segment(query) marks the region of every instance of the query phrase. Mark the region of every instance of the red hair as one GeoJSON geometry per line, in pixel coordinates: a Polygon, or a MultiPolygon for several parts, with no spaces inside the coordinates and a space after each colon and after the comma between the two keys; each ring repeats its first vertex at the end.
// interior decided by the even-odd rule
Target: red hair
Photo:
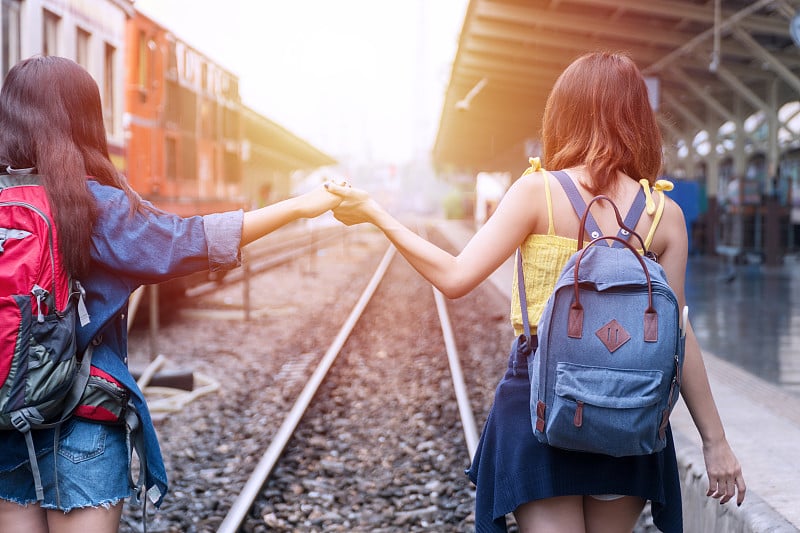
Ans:
{"type": "Polygon", "coordinates": [[[545,168],[560,169],[586,164],[592,182],[584,184],[593,195],[613,187],[618,170],[636,180],[647,179],[652,186],[661,168],[662,160],[662,139],[655,115],[651,107],[644,79],[634,62],[622,53],[594,52],[580,57],[567,67],[557,80],[547,100],[543,120],[543,160],[545,168]]]}

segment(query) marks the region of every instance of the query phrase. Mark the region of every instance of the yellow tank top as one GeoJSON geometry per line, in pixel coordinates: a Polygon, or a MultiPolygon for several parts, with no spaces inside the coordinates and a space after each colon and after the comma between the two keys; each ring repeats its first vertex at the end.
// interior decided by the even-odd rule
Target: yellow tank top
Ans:
{"type": "MultiPolygon", "coordinates": [[[[531,234],[525,239],[521,247],[526,298],[531,334],[536,334],[537,325],[547,300],[554,288],[561,271],[571,255],[577,251],[577,239],[555,235],[550,187],[548,173],[543,173],[548,214],[548,231],[547,235],[531,234]]],[[[646,196],[646,210],[654,219],[645,241],[645,247],[649,248],[656,228],[661,218],[664,205],[663,191],[672,189],[672,183],[666,180],[658,180],[654,188],[661,196],[657,207],[653,201],[647,180],[640,181],[646,196]]],[[[516,263],[515,264],[512,287],[510,320],[516,336],[524,332],[520,307],[516,263]]],[[[532,158],[530,171],[539,170],[538,161],[532,158]]]]}

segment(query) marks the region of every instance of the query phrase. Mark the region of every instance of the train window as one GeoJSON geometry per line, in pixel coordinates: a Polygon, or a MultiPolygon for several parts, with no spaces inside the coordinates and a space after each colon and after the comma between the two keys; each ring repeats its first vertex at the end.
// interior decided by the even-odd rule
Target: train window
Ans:
{"type": "Polygon", "coordinates": [[[2,0],[2,12],[0,12],[0,20],[2,20],[2,48],[2,75],[4,77],[8,70],[21,59],[20,54],[20,2],[11,0],[2,0]]]}
{"type": "Polygon", "coordinates": [[[179,93],[180,89],[176,81],[168,80],[165,86],[165,104],[164,108],[168,124],[173,125],[177,124],[180,116],[179,97],[179,93]]]}
{"type": "Polygon", "coordinates": [[[112,133],[115,131],[115,123],[116,119],[114,111],[115,107],[114,89],[115,71],[115,65],[116,48],[106,42],[104,57],[104,70],[102,94],[103,98],[103,113],[107,132],[112,133]]]}
{"type": "Polygon", "coordinates": [[[175,181],[177,177],[177,144],[176,139],[168,136],[165,140],[165,165],[166,179],[169,181],[175,181]]]}
{"type": "Polygon", "coordinates": [[[195,139],[190,139],[185,142],[183,142],[181,148],[181,166],[179,180],[187,182],[198,182],[198,174],[197,170],[198,162],[197,144],[195,139]]]}
{"type": "Polygon", "coordinates": [[[224,173],[223,179],[227,183],[239,183],[241,180],[241,161],[237,153],[226,152],[223,157],[224,173]]]}
{"type": "Polygon", "coordinates": [[[149,58],[150,54],[157,51],[158,47],[156,43],[148,37],[144,30],[140,30],[138,34],[138,45],[136,61],[137,61],[137,85],[143,101],[145,97],[148,83],[149,65],[149,58]]]}
{"type": "Polygon", "coordinates": [[[76,28],[76,62],[89,71],[89,51],[90,33],[80,28],[76,28]]]}
{"type": "Polygon", "coordinates": [[[61,20],[59,16],[49,10],[43,9],[43,22],[42,45],[42,55],[58,55],[58,39],[60,20],[61,20]]]}
{"type": "Polygon", "coordinates": [[[176,43],[173,41],[169,41],[167,61],[168,61],[168,74],[171,76],[177,76],[177,56],[176,43]]]}

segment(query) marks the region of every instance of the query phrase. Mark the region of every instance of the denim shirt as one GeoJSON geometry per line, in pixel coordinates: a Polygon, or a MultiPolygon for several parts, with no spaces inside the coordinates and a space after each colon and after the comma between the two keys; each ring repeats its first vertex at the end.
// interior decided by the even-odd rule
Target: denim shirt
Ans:
{"type": "MultiPolygon", "coordinates": [[[[86,292],[86,303],[91,322],[77,330],[78,348],[82,351],[95,339],[92,364],[108,373],[128,387],[139,415],[144,437],[147,470],[144,479],[148,497],[156,506],[160,505],[168,488],[166,472],[155,429],[142,393],[128,369],[127,328],[128,297],[141,285],[158,283],[177,277],[209,269],[213,271],[233,268],[241,265],[240,244],[243,216],[242,210],[216,214],[185,218],[164,212],[144,210],[131,215],[129,199],[122,190],[89,180],[90,188],[99,206],[99,216],[92,236],[91,265],[90,276],[80,281],[86,292]]],[[[14,431],[0,432],[0,470],[9,469],[28,459],[22,435],[14,431]],[[19,448],[21,457],[5,452],[19,448]]],[[[46,445],[46,438],[36,439],[46,445]]]]}

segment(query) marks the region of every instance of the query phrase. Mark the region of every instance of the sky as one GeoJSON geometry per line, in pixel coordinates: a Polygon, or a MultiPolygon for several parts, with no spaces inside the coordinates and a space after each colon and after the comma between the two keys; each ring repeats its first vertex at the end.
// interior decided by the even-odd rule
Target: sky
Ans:
{"type": "Polygon", "coordinates": [[[468,0],[225,0],[134,0],[136,8],[239,77],[242,102],[333,157],[352,162],[402,164],[429,152],[433,145],[468,0]]]}

